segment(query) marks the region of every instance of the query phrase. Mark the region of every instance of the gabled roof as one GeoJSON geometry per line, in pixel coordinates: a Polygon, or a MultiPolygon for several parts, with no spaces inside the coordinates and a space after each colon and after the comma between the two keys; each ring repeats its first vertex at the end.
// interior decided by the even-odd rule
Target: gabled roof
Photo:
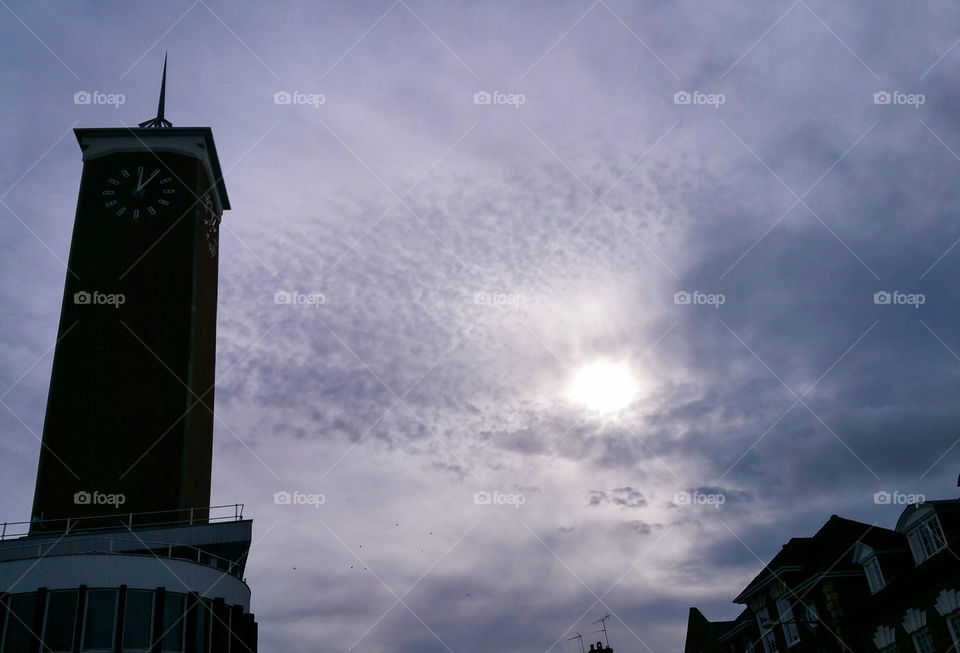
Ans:
{"type": "Polygon", "coordinates": [[[913,504],[906,507],[899,518],[896,526],[896,530],[902,533],[909,529],[915,519],[924,517],[927,513],[935,512],[941,517],[941,521],[945,518],[949,521],[957,520],[960,516],[960,500],[956,499],[949,500],[933,500],[918,504],[913,504]]]}
{"type": "Polygon", "coordinates": [[[711,622],[695,607],[691,607],[689,611],[685,648],[685,653],[698,653],[702,651],[709,651],[720,650],[718,643],[756,624],[753,619],[745,608],[736,619],[727,621],[719,621],[711,622]]]}
{"type": "Polygon", "coordinates": [[[779,580],[793,588],[809,579],[827,574],[836,575],[848,575],[854,573],[862,573],[862,567],[853,560],[853,553],[857,543],[862,541],[875,549],[899,548],[900,535],[894,531],[833,515],[812,537],[792,538],[734,600],[735,603],[746,603],[749,597],[760,591],[772,582],[779,580]]]}
{"type": "Polygon", "coordinates": [[[718,641],[722,642],[746,630],[757,627],[757,623],[748,608],[744,608],[735,620],[728,622],[719,622],[717,623],[730,624],[726,631],[718,636],[718,641]]]}

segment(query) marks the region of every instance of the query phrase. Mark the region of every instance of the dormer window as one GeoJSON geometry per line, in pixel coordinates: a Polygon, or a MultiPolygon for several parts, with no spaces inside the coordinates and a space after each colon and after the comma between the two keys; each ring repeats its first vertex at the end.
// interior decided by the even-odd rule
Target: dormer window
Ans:
{"type": "Polygon", "coordinates": [[[776,603],[780,617],[780,621],[783,631],[785,640],[789,648],[800,642],[799,630],[793,616],[792,608],[788,598],[779,598],[776,603]]]}
{"type": "Polygon", "coordinates": [[[876,553],[873,548],[862,542],[858,542],[854,552],[854,561],[862,565],[864,569],[871,592],[872,593],[877,593],[885,586],[885,582],[876,553]]]}
{"type": "Polygon", "coordinates": [[[819,612],[816,603],[810,603],[806,605],[806,610],[805,612],[808,625],[812,628],[816,628],[819,622],[819,612]]]}
{"type": "Polygon", "coordinates": [[[946,547],[946,543],[942,528],[936,514],[933,513],[910,530],[907,536],[917,566],[946,547]]]}
{"type": "Polygon", "coordinates": [[[872,593],[878,592],[886,585],[876,556],[872,556],[863,563],[869,586],[872,593]]]}
{"type": "Polygon", "coordinates": [[[761,635],[761,640],[764,649],[764,653],[778,653],[775,634],[773,628],[773,624],[770,619],[768,611],[764,609],[756,611],[756,618],[761,635]]]}

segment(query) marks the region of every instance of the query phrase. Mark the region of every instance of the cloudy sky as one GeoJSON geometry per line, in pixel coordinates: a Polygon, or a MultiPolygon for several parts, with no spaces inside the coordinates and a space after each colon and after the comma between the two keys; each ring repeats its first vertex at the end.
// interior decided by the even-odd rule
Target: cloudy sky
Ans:
{"type": "Polygon", "coordinates": [[[680,651],[690,604],[717,620],[737,614],[731,599],[789,537],[811,535],[832,513],[892,528],[902,507],[874,503],[876,491],[956,496],[960,346],[958,301],[960,174],[960,8],[951,2],[680,1],[243,3],[208,0],[150,3],[4,1],[0,17],[0,519],[14,521],[29,515],[81,163],[72,127],[129,126],[153,116],[163,52],[170,51],[166,115],[177,126],[212,126],[233,207],[223,218],[221,245],[213,502],[246,504],[256,537],[247,571],[263,651],[572,652],[575,631],[594,638],[591,622],[607,613],[616,651],[680,651]],[[324,496],[322,506],[274,504],[278,490],[324,496]],[[123,95],[123,104],[74,104],[80,91],[123,95]],[[277,292],[314,298],[314,305],[277,304],[277,292]]]}

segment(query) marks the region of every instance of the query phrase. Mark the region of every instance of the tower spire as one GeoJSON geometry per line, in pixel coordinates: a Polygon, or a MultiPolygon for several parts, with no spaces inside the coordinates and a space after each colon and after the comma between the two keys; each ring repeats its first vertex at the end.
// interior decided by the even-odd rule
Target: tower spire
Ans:
{"type": "Polygon", "coordinates": [[[160,93],[157,114],[155,118],[138,124],[141,128],[157,128],[172,127],[172,123],[164,118],[165,101],[165,88],[167,64],[167,53],[165,53],[160,93]]]}

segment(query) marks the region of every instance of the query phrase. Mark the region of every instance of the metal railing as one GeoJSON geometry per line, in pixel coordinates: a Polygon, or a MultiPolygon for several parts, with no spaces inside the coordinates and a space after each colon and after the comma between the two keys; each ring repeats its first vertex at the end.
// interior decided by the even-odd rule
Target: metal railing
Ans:
{"type": "Polygon", "coordinates": [[[171,510],[128,513],[116,512],[98,515],[45,519],[39,519],[32,521],[4,522],[0,523],[0,541],[23,537],[29,534],[31,525],[37,527],[40,535],[57,535],[79,530],[83,531],[114,530],[118,528],[178,526],[242,520],[244,504],[225,504],[216,506],[176,509],[171,510]],[[169,515],[174,519],[165,520],[161,519],[161,515],[169,515]],[[214,511],[223,510],[225,514],[215,515],[214,511]],[[105,525],[96,525],[104,522],[112,522],[105,525]],[[226,513],[227,509],[231,510],[232,514],[226,513]]]}
{"type": "Polygon", "coordinates": [[[241,564],[211,553],[192,545],[166,542],[142,540],[138,537],[129,535],[105,536],[92,536],[26,544],[16,547],[6,547],[0,550],[0,562],[58,556],[92,554],[137,555],[184,560],[215,568],[240,579],[241,564]]]}

